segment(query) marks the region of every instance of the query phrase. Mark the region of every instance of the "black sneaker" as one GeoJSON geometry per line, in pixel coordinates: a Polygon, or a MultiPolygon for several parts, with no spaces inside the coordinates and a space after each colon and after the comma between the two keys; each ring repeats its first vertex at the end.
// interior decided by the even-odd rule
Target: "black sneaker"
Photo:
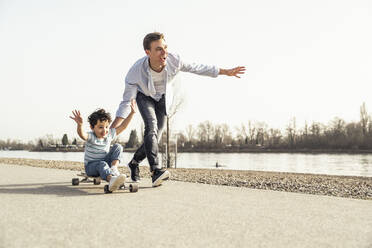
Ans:
{"type": "Polygon", "coordinates": [[[168,180],[170,177],[170,172],[164,169],[155,169],[152,176],[152,186],[155,187],[160,186],[164,180],[168,180]]]}
{"type": "Polygon", "coordinates": [[[131,180],[134,182],[136,182],[140,181],[140,172],[138,163],[134,162],[136,161],[131,160],[128,165],[128,166],[130,173],[131,180]]]}

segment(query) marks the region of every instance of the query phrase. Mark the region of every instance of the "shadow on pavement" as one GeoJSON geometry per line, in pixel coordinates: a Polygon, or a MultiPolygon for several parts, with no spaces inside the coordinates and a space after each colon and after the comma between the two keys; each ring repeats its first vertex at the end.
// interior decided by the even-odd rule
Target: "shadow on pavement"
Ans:
{"type": "Polygon", "coordinates": [[[64,197],[66,196],[99,195],[103,195],[103,186],[95,187],[85,187],[73,186],[68,182],[55,182],[53,183],[26,184],[18,184],[0,185],[0,194],[32,194],[51,195],[55,195],[64,197]]]}
{"type": "MultiPolygon", "coordinates": [[[[81,184],[78,186],[72,186],[70,182],[53,182],[51,183],[40,183],[20,184],[16,184],[0,185],[0,194],[30,194],[51,195],[55,195],[63,197],[70,196],[77,196],[100,195],[104,194],[104,184],[99,185],[81,184]]],[[[127,186],[124,190],[119,190],[114,193],[130,193],[127,186]]],[[[151,189],[154,187],[140,186],[138,190],[151,189]]]]}

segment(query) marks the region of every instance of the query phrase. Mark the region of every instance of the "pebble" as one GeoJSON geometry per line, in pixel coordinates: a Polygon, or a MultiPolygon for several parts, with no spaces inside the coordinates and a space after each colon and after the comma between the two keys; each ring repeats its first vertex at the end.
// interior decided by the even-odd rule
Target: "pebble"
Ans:
{"type": "MultiPolygon", "coordinates": [[[[260,189],[281,191],[331,196],[372,200],[372,177],[345,176],[339,176],[311,174],[276,172],[248,171],[237,170],[201,169],[170,168],[171,180],[187,182],[252,188],[253,189],[260,189]]],[[[0,164],[7,164],[24,165],[36,167],[50,168],[80,171],[84,170],[84,166],[82,162],[57,161],[53,160],[24,159],[18,158],[0,158],[0,164]]],[[[144,178],[150,177],[150,172],[148,166],[140,166],[140,176],[144,178]]],[[[118,167],[121,172],[129,175],[128,167],[118,167]]]]}

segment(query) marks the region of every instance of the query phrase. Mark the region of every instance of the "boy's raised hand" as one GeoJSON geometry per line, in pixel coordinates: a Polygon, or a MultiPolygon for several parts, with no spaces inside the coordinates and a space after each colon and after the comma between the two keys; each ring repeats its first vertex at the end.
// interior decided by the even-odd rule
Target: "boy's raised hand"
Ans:
{"type": "Polygon", "coordinates": [[[71,120],[72,118],[78,125],[82,125],[83,123],[83,118],[81,116],[80,111],[76,110],[74,110],[73,112],[72,110],[73,116],[74,117],[70,116],[71,120]]]}

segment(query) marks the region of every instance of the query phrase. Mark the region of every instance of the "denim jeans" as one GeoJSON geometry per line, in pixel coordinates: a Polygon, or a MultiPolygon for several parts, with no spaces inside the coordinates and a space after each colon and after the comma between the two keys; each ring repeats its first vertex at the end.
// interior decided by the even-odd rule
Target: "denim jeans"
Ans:
{"type": "Polygon", "coordinates": [[[122,146],[119,144],[114,144],[111,148],[109,152],[106,156],[102,161],[92,161],[85,165],[85,171],[88,176],[96,177],[100,176],[103,180],[107,180],[107,176],[109,175],[113,175],[111,168],[111,162],[118,159],[120,163],[120,157],[123,150],[122,146]]]}
{"type": "Polygon", "coordinates": [[[139,163],[147,157],[148,161],[150,165],[150,170],[152,171],[162,168],[158,161],[158,142],[160,141],[162,132],[165,125],[166,118],[166,114],[165,95],[163,95],[161,99],[157,101],[150,97],[138,92],[136,100],[138,108],[143,120],[145,125],[144,136],[144,143],[138,148],[133,157],[133,159],[139,163]]]}

